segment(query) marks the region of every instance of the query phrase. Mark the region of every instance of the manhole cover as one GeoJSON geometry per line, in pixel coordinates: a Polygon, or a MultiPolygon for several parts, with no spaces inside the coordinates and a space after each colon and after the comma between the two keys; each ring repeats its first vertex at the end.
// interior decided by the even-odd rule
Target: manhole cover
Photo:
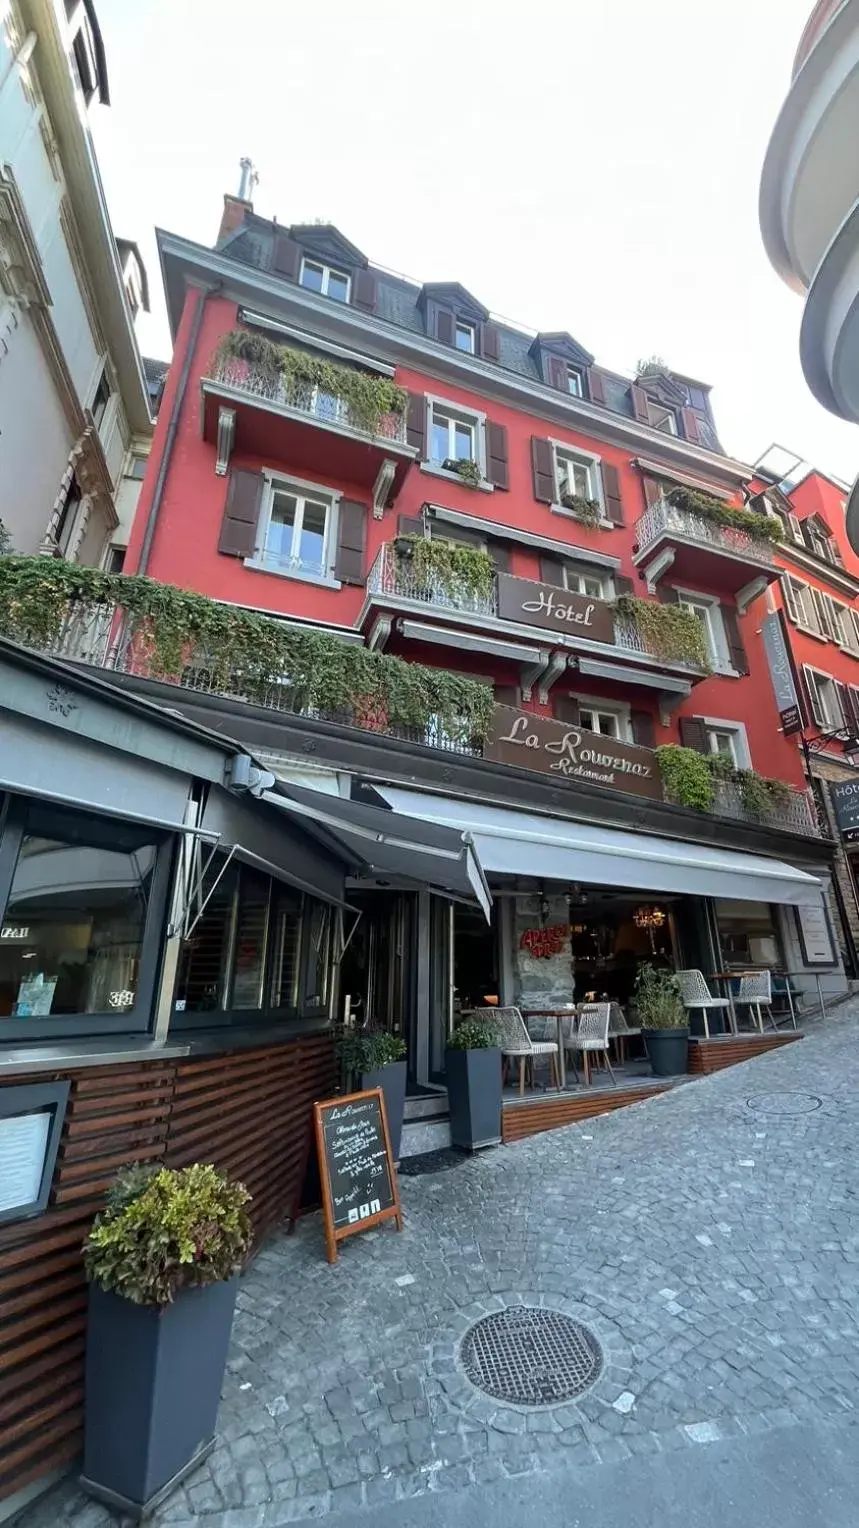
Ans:
{"type": "Polygon", "coordinates": [[[602,1368],[602,1351],[594,1334],[578,1322],[558,1312],[538,1308],[514,1307],[485,1317],[468,1330],[461,1344],[461,1359],[465,1373],[474,1386],[497,1399],[516,1405],[544,1407],[575,1399],[597,1380],[602,1368]]]}
{"type": "Polygon", "coordinates": [[[747,1100],[747,1107],[755,1112],[767,1115],[796,1116],[807,1114],[815,1111],[821,1107],[823,1101],[817,1096],[800,1092],[785,1092],[781,1093],[764,1093],[753,1096],[747,1100]]]}

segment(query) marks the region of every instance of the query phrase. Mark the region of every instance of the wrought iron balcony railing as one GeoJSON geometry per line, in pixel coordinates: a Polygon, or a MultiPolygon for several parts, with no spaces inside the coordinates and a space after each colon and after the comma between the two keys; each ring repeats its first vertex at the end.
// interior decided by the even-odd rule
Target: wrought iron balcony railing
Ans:
{"type": "Polygon", "coordinates": [[[327,424],[349,430],[368,439],[381,439],[402,444],[407,444],[405,415],[397,411],[378,414],[370,418],[357,412],[347,400],[334,393],[327,392],[303,379],[285,376],[263,365],[232,357],[226,357],[214,361],[208,380],[241,392],[254,399],[301,414],[323,426],[327,424]]]}
{"type": "Polygon", "coordinates": [[[755,538],[742,528],[721,525],[674,504],[664,497],[652,504],[635,524],[635,537],[641,552],[664,536],[676,535],[699,546],[741,557],[755,564],[774,565],[774,555],[772,543],[755,538]]]}

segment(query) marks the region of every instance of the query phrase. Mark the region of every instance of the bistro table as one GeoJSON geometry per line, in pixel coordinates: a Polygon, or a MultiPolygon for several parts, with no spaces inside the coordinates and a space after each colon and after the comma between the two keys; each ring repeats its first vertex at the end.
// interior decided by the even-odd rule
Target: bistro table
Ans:
{"type": "MultiPolygon", "coordinates": [[[[574,1031],[578,1016],[578,1004],[558,1005],[552,1008],[540,1009],[529,1008],[521,1010],[527,1029],[529,1019],[544,1019],[554,1021],[556,1025],[561,1090],[565,1089],[566,1081],[563,1022],[570,1021],[574,1031]]],[[[578,1081],[578,1073],[574,1063],[573,1069],[578,1081]]]]}

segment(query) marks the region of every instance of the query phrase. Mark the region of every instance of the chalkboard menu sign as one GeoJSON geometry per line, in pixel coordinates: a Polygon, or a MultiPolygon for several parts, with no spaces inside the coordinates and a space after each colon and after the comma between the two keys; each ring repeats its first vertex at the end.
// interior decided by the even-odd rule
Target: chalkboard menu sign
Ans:
{"type": "Polygon", "coordinates": [[[320,1175],[328,1262],[337,1260],[337,1242],[392,1218],[398,1230],[402,1230],[402,1216],[382,1090],[374,1089],[314,1104],[314,1123],[320,1175]]]}

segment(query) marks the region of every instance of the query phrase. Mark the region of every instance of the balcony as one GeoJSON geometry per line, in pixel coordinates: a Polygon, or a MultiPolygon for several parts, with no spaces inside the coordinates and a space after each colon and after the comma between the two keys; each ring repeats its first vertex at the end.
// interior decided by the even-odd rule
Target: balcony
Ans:
{"type": "MultiPolygon", "coordinates": [[[[282,464],[288,470],[308,474],[324,483],[336,480],[372,491],[380,507],[394,500],[417,453],[407,442],[405,414],[397,408],[373,410],[371,397],[368,404],[359,408],[349,397],[267,363],[229,355],[216,356],[201,383],[203,438],[217,447],[216,473],[225,475],[233,450],[282,464]]],[[[331,372],[348,375],[345,368],[331,368],[331,372]]]]}
{"type": "Polygon", "coordinates": [[[750,512],[734,511],[732,524],[721,523],[710,517],[710,500],[704,496],[679,491],[652,504],[636,523],[635,532],[637,548],[633,561],[644,572],[649,589],[654,590],[660,579],[670,571],[671,582],[718,589],[729,594],[750,599],[779,577],[773,542],[767,539],[771,522],[750,512]]]}

